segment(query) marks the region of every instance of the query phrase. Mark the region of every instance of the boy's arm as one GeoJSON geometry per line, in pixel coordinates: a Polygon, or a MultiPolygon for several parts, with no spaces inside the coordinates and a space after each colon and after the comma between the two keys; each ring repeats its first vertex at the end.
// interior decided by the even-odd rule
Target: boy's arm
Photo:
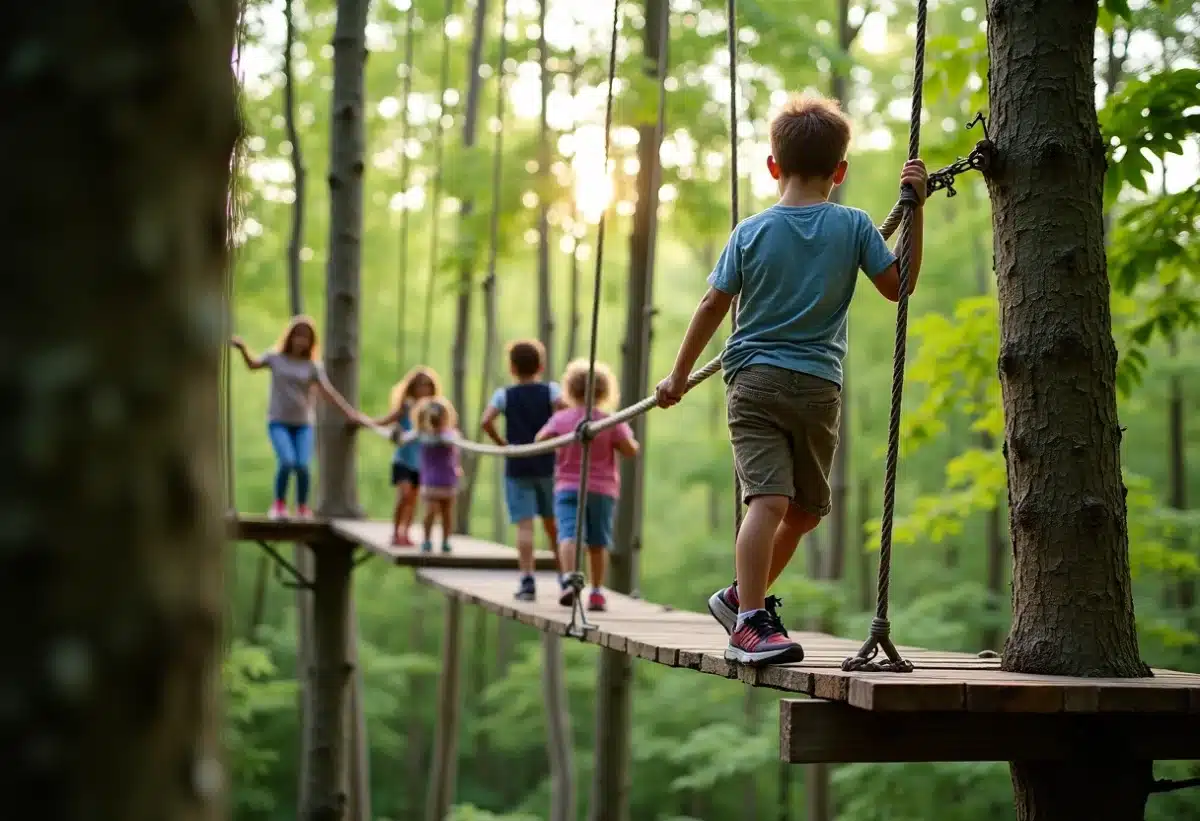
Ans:
{"type": "MultiPolygon", "coordinates": [[[[915,292],[923,258],[923,210],[927,189],[927,172],[921,159],[906,163],[902,175],[901,182],[912,186],[917,193],[918,203],[912,208],[911,243],[911,262],[909,268],[909,277],[908,290],[909,295],[915,292]]],[[[900,297],[899,263],[895,261],[881,272],[871,277],[871,281],[879,292],[889,301],[896,302],[900,297]]],[[[886,246],[876,232],[875,241],[886,246]]]]}
{"type": "Polygon", "coordinates": [[[678,402],[686,389],[687,380],[697,361],[728,313],[735,295],[710,286],[694,312],[679,349],[671,374],[659,384],[656,393],[660,407],[668,407],[678,402]]]}
{"type": "Polygon", "coordinates": [[[507,443],[497,430],[495,423],[501,412],[493,405],[489,405],[485,410],[481,419],[481,427],[484,433],[498,446],[505,446],[507,443]]]}

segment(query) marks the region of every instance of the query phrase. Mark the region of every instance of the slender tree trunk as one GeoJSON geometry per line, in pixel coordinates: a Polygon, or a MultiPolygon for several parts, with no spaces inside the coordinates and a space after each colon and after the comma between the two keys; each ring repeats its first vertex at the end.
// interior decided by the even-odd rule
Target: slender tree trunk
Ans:
{"type": "Polygon", "coordinates": [[[546,13],[548,0],[539,0],[538,41],[538,59],[540,82],[540,101],[537,152],[538,175],[541,183],[538,192],[538,241],[537,264],[538,298],[538,334],[546,353],[546,371],[554,374],[554,335],[555,327],[552,303],[552,287],[550,263],[550,236],[548,215],[550,202],[549,177],[548,173],[551,162],[550,136],[547,118],[547,108],[550,89],[550,78],[547,66],[546,13]]]}
{"type": "MultiPolygon", "coordinates": [[[[580,270],[578,252],[574,240],[571,244],[571,251],[569,263],[569,324],[566,355],[567,363],[576,357],[580,321],[579,300],[580,270]]],[[[571,57],[569,81],[572,100],[577,99],[580,70],[579,60],[573,50],[571,57]]],[[[581,217],[579,211],[573,184],[571,191],[572,205],[571,228],[573,238],[577,240],[577,223],[581,217]]],[[[578,121],[573,123],[574,134],[578,133],[578,121]]],[[[548,0],[540,0],[544,3],[548,0]]]]}
{"type": "Polygon", "coordinates": [[[0,496],[9,514],[0,563],[6,709],[0,728],[0,749],[9,750],[0,780],[13,818],[206,821],[227,816],[217,698],[223,610],[223,498],[218,461],[220,306],[227,275],[230,171],[238,123],[231,64],[237,15],[235,3],[212,1],[185,8],[166,6],[149,15],[124,5],[81,3],[32,4],[13,9],[0,36],[0,53],[6,54],[5,100],[21,113],[0,121],[0,147],[10,158],[0,220],[8,267],[0,328],[6,354],[0,375],[5,398],[0,496]],[[124,67],[99,77],[98,65],[124,67]],[[50,56],[14,62],[16,54],[50,56]]]}
{"type": "Polygon", "coordinates": [[[291,224],[288,248],[288,289],[290,310],[293,316],[303,313],[302,269],[300,254],[302,243],[306,196],[306,171],[300,139],[296,123],[296,106],[293,52],[296,40],[296,29],[294,15],[294,0],[285,0],[285,40],[283,60],[285,121],[287,138],[291,147],[290,158],[293,176],[294,201],[291,211],[291,224]]]}
{"type": "MultiPolygon", "coordinates": [[[[1178,373],[1174,372],[1169,376],[1168,419],[1169,501],[1170,507],[1181,512],[1188,508],[1187,489],[1185,402],[1182,380],[1178,373]]],[[[1195,605],[1195,580],[1187,577],[1178,583],[1177,596],[1177,605],[1189,618],[1195,605]]],[[[1174,362],[1178,357],[1178,341],[1173,337],[1168,343],[1169,354],[1174,362]]]]}
{"type": "MultiPolygon", "coordinates": [[[[326,299],[325,364],[330,382],[354,406],[358,399],[358,346],[363,185],[365,34],[369,0],[339,0],[333,40],[334,53],[329,176],[330,206],[326,299]]],[[[360,791],[360,772],[347,773],[347,756],[343,746],[348,734],[354,751],[349,757],[349,764],[366,760],[364,728],[356,708],[347,733],[346,707],[361,708],[361,674],[352,663],[347,643],[357,638],[350,580],[352,565],[350,553],[323,545],[314,560],[313,627],[316,646],[313,716],[305,818],[334,821],[345,816],[347,783],[354,796],[351,806],[359,821],[369,815],[369,798],[360,791]],[[346,685],[356,690],[347,700],[346,685]]],[[[360,517],[356,485],[356,449],[353,433],[340,413],[323,405],[319,413],[317,442],[321,465],[318,488],[319,514],[328,517],[360,517]]]]}
{"type": "Polygon", "coordinates": [[[792,808],[793,765],[780,761],[778,775],[778,804],[776,817],[777,821],[791,821],[792,817],[791,806],[792,808]]]}
{"type": "MultiPolygon", "coordinates": [[[[473,281],[473,260],[468,259],[462,264],[456,303],[456,316],[453,349],[451,399],[461,419],[469,419],[466,406],[466,377],[473,281]]],[[[470,149],[475,145],[481,88],[480,68],[488,7],[488,0],[476,0],[474,13],[473,34],[467,64],[467,88],[462,136],[463,148],[470,149]]],[[[463,200],[460,211],[460,239],[466,240],[467,223],[474,209],[474,203],[470,198],[463,200]]],[[[458,510],[456,530],[465,531],[468,519],[470,500],[468,493],[463,493],[458,510]]]]}
{"type": "MultiPolygon", "coordinates": [[[[743,795],[740,809],[742,818],[746,821],[755,821],[759,818],[758,801],[758,782],[756,770],[752,770],[742,776],[743,795]]],[[[757,703],[755,687],[746,684],[743,688],[743,720],[745,736],[748,739],[753,737],[757,727],[757,703]]]]}
{"type": "MultiPolygon", "coordinates": [[[[722,392],[710,390],[707,422],[709,440],[716,441],[726,435],[723,429],[724,402],[722,392]]],[[[721,522],[720,510],[724,503],[721,497],[721,487],[714,475],[707,482],[708,499],[707,508],[709,529],[714,532],[719,529],[721,522]]],[[[710,241],[703,246],[700,262],[702,266],[710,270],[715,266],[716,254],[714,244],[710,241]]],[[[724,341],[719,329],[711,341],[705,359],[713,357],[723,349],[724,341]]]]}
{"type": "Polygon", "coordinates": [[[245,639],[251,642],[255,641],[265,617],[268,578],[270,569],[269,560],[264,555],[256,563],[255,575],[253,583],[250,613],[246,628],[245,639]]]}
{"type": "Polygon", "coordinates": [[[411,180],[410,173],[411,163],[408,150],[411,134],[409,110],[412,96],[412,83],[414,67],[415,33],[415,5],[410,3],[405,15],[404,58],[404,73],[401,96],[401,145],[399,194],[401,198],[401,204],[397,277],[397,364],[403,369],[406,358],[406,342],[409,331],[408,323],[409,277],[409,253],[411,216],[407,201],[407,195],[411,180]]]}
{"type": "MultiPolygon", "coordinates": [[[[665,0],[646,0],[643,33],[643,72],[660,87],[657,123],[639,125],[637,200],[631,236],[625,340],[623,344],[621,395],[628,397],[644,396],[648,387],[653,309],[653,274],[660,174],[659,154],[664,124],[664,81],[666,76],[669,8],[665,0]]],[[[607,649],[601,653],[596,726],[596,760],[591,798],[591,821],[623,821],[628,818],[632,663],[627,655],[607,649]]],[[[630,593],[636,590],[637,558],[641,545],[644,466],[646,456],[645,417],[633,421],[633,431],[643,447],[638,459],[621,461],[622,495],[618,506],[610,582],[614,591],[630,593]]]]}
{"type": "Polygon", "coordinates": [[[421,345],[421,362],[429,362],[432,327],[433,305],[436,297],[435,286],[440,260],[439,236],[442,221],[441,212],[442,173],[445,133],[444,116],[445,98],[449,83],[449,61],[451,45],[446,22],[454,11],[454,0],[446,0],[443,9],[440,66],[440,95],[438,101],[439,116],[435,124],[432,190],[430,200],[430,256],[423,315],[421,345]]]}
{"type": "Polygon", "coordinates": [[[442,665],[437,708],[437,730],[426,806],[425,821],[442,821],[446,819],[454,798],[457,766],[457,743],[460,709],[461,603],[457,598],[447,597],[442,655],[442,665]]]}
{"type": "Polygon", "coordinates": [[[572,821],[576,816],[576,789],[565,673],[560,637],[550,633],[542,633],[543,656],[542,679],[547,720],[546,731],[547,754],[550,772],[551,794],[549,821],[572,821]]]}
{"type": "MultiPolygon", "coordinates": [[[[993,136],[1001,159],[988,180],[993,207],[994,249],[999,287],[1001,346],[999,365],[1006,420],[1005,449],[1009,487],[1010,532],[1014,551],[1013,622],[1002,665],[1008,671],[1069,676],[1137,677],[1150,673],[1139,657],[1131,587],[1124,492],[1121,477],[1115,383],[1116,349],[1113,342],[1103,237],[1102,187],[1106,158],[1095,111],[1093,64],[1097,6],[1090,3],[1013,0],[987,6],[993,136]]],[[[1116,755],[1102,763],[1012,762],[1018,821],[1142,820],[1153,762],[1124,760],[1116,755]]]]}

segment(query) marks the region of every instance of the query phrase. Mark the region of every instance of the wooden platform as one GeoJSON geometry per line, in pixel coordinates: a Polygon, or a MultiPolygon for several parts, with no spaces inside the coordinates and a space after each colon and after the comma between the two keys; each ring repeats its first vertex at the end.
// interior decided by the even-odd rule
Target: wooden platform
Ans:
{"type": "MultiPolygon", "coordinates": [[[[517,551],[513,548],[466,536],[456,535],[451,537],[452,553],[440,553],[440,538],[435,539],[435,552],[423,553],[416,547],[396,547],[391,544],[392,527],[389,522],[346,519],[322,520],[292,520],[272,521],[265,517],[227,517],[230,539],[258,542],[298,542],[313,544],[331,541],[350,546],[357,545],[397,565],[419,567],[471,568],[515,571],[517,567],[517,551]]],[[[544,550],[535,553],[535,565],[540,570],[553,570],[555,566],[554,555],[544,550]]]]}
{"type": "MultiPolygon", "coordinates": [[[[708,614],[682,611],[608,592],[609,611],[587,615],[593,626],[585,641],[671,667],[685,668],[834,702],[808,710],[814,703],[785,700],[781,708],[781,755],[788,761],[875,761],[1008,760],[1014,757],[1067,757],[1104,739],[1110,755],[1122,748],[1155,758],[1200,758],[1200,675],[1158,670],[1148,679],[1080,679],[1012,674],[999,671],[999,659],[901,646],[900,650],[918,668],[911,674],[845,673],[840,662],[857,651],[861,641],[792,630],[792,634],[807,650],[804,663],[752,669],[723,659],[728,636],[708,614]],[[830,746],[845,732],[876,739],[873,756],[864,757],[863,743],[830,746]],[[900,730],[919,738],[924,733],[934,740],[922,746],[900,730]],[[995,744],[978,741],[979,733],[993,736],[995,744]]],[[[513,599],[512,575],[478,570],[423,569],[417,577],[450,596],[546,631],[565,635],[572,611],[557,604],[557,586],[553,575],[538,575],[539,601],[527,604],[513,599]]]]}

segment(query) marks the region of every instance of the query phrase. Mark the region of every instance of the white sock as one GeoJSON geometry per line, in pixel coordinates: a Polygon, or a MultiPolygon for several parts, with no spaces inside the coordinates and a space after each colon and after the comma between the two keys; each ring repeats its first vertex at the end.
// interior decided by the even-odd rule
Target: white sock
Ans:
{"type": "Polygon", "coordinates": [[[762,612],[762,608],[743,612],[739,612],[735,629],[740,628],[747,619],[759,612],[762,612]]]}

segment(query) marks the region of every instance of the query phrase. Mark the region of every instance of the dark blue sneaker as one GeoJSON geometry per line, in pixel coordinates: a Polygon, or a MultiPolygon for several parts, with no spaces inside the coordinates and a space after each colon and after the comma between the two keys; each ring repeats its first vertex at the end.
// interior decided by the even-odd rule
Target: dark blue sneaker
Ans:
{"type": "Polygon", "coordinates": [[[518,589],[514,597],[520,601],[527,601],[531,602],[536,600],[536,586],[534,577],[531,575],[524,575],[521,579],[518,589]]]}

